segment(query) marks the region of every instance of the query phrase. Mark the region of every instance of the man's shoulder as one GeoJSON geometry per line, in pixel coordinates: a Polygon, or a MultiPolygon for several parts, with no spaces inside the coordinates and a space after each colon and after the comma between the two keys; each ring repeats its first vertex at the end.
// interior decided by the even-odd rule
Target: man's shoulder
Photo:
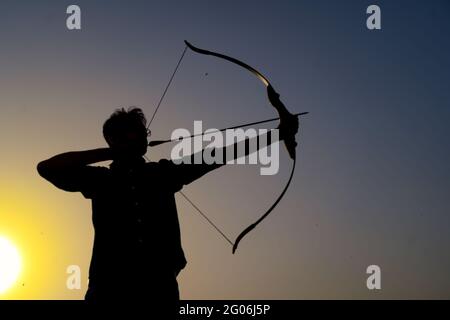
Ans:
{"type": "Polygon", "coordinates": [[[175,165],[175,164],[172,160],[166,159],[161,159],[157,161],[150,161],[145,163],[145,166],[149,168],[153,168],[170,167],[175,165]]]}
{"type": "Polygon", "coordinates": [[[177,168],[181,166],[174,163],[172,160],[168,159],[160,159],[160,160],[148,162],[145,163],[145,169],[148,174],[153,175],[159,176],[170,177],[174,178],[180,174],[183,171],[182,168],[177,168]]]}

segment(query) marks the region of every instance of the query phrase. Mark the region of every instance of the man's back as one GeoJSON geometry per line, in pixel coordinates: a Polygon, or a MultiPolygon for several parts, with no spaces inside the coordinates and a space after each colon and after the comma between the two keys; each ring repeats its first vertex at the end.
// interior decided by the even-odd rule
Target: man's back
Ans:
{"type": "Polygon", "coordinates": [[[172,275],[182,269],[186,263],[181,245],[180,232],[175,202],[174,193],[182,187],[176,178],[172,177],[167,165],[159,163],[139,163],[127,164],[113,163],[110,169],[102,167],[89,167],[79,171],[78,176],[87,182],[81,184],[87,186],[80,190],[86,198],[92,199],[93,221],[95,232],[93,252],[90,270],[90,281],[100,281],[104,285],[112,279],[115,285],[126,286],[132,285],[149,278],[153,278],[152,274],[160,276],[164,274],[172,275]]]}

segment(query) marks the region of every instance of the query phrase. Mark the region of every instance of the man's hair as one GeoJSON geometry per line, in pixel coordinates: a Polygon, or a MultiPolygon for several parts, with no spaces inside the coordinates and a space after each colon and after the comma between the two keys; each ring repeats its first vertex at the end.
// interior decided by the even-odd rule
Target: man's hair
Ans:
{"type": "Polygon", "coordinates": [[[116,137],[127,131],[132,130],[138,128],[146,128],[147,121],[143,112],[142,109],[135,107],[129,107],[127,111],[123,108],[117,109],[105,122],[103,126],[103,136],[108,142],[110,138],[116,137]]]}

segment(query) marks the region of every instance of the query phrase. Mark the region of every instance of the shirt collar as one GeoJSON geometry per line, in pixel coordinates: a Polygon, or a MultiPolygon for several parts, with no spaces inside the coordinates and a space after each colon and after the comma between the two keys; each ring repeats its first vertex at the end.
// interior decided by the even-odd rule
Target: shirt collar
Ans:
{"type": "Polygon", "coordinates": [[[114,170],[118,170],[131,169],[139,167],[146,163],[145,159],[142,157],[136,157],[138,158],[126,159],[114,160],[110,165],[110,169],[114,170]]]}

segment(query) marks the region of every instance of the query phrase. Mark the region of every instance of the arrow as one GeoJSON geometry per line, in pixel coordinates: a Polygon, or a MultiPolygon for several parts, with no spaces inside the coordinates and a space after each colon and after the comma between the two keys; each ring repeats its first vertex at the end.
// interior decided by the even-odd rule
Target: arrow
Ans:
{"type": "MultiPolygon", "coordinates": [[[[280,119],[280,117],[276,117],[274,118],[268,119],[240,125],[224,128],[218,130],[214,132],[223,132],[223,131],[236,129],[250,126],[255,125],[266,123],[278,120],[280,119]]],[[[180,140],[192,138],[205,135],[205,133],[200,133],[202,134],[197,134],[185,137],[181,137],[177,139],[158,140],[154,140],[149,142],[148,146],[152,147],[171,142],[182,141],[180,140]]],[[[307,114],[310,112],[300,112],[302,113],[297,113],[293,115],[295,116],[302,116],[307,114]]],[[[207,134],[211,134],[213,132],[211,132],[207,134]]]]}

